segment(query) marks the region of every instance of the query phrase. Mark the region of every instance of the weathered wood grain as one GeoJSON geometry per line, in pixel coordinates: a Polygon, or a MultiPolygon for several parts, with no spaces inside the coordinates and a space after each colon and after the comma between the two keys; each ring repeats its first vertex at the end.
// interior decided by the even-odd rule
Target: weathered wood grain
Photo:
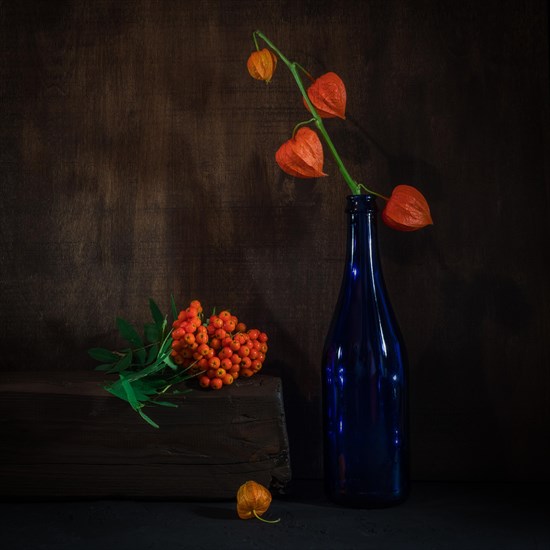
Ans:
{"type": "Polygon", "coordinates": [[[260,375],[241,381],[219,392],[198,390],[172,398],[178,409],[158,407],[147,410],[162,427],[156,430],[142,421],[127,404],[104,391],[100,384],[101,378],[85,373],[45,373],[6,374],[0,384],[0,496],[142,496],[193,498],[233,498],[239,485],[250,478],[281,492],[290,479],[291,473],[281,382],[279,378],[260,375]]]}
{"type": "Polygon", "coordinates": [[[347,190],[327,150],[325,168],[330,177],[307,182],[285,176],[274,162],[274,152],[307,116],[292,79],[282,63],[269,87],[248,77],[245,62],[254,47],[250,33],[259,27],[291,58],[317,76],[332,69],[347,83],[347,120],[326,120],[326,126],[353,177],[387,196],[395,184],[414,184],[429,198],[435,226],[407,236],[380,229],[381,250],[386,282],[410,353],[413,474],[423,479],[505,478],[538,480],[549,475],[550,440],[541,436],[550,424],[549,291],[549,149],[548,4],[543,0],[466,0],[459,2],[388,0],[207,0],[185,1],[159,0],[0,1],[0,370],[90,370],[84,350],[93,346],[116,347],[114,316],[120,315],[140,325],[148,320],[147,298],[153,297],[167,312],[172,291],[180,304],[197,297],[210,307],[230,307],[249,324],[260,326],[271,338],[265,370],[280,375],[285,385],[289,434],[296,476],[321,477],[320,355],[342,273],[345,233],[344,200],[347,190]]]}

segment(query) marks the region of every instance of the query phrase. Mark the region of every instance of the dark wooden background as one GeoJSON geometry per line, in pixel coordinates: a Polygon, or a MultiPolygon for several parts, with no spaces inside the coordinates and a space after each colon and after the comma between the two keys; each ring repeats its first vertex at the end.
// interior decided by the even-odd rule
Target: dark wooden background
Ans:
{"type": "Polygon", "coordinates": [[[412,235],[379,230],[386,279],[410,354],[414,479],[547,480],[550,456],[549,265],[549,160],[548,7],[543,0],[440,1],[372,0],[358,1],[156,0],[41,1],[0,1],[0,166],[1,200],[0,330],[2,371],[65,370],[66,374],[94,368],[85,352],[90,346],[114,346],[117,314],[140,324],[148,320],[147,299],[152,296],[167,312],[171,291],[181,304],[198,297],[208,307],[229,307],[244,320],[269,332],[271,345],[265,369],[283,378],[294,477],[321,476],[320,352],[340,283],[344,256],[346,187],[330,157],[325,163],[329,178],[307,181],[286,177],[274,163],[274,152],[306,115],[292,78],[282,64],[270,86],[250,79],[244,64],[253,48],[252,31],[260,28],[289,56],[317,75],[332,69],[347,83],[348,119],[327,121],[327,127],[354,178],[386,194],[399,182],[418,186],[430,201],[435,226],[412,235]]]}

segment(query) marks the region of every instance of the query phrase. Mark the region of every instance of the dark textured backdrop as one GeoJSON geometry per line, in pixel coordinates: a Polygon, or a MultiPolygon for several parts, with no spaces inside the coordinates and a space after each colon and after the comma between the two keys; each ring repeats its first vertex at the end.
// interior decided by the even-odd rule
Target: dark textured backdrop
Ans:
{"type": "Polygon", "coordinates": [[[251,32],[259,27],[289,56],[317,75],[332,69],[344,79],[348,94],[348,118],[325,124],[354,177],[387,194],[398,183],[416,184],[430,200],[435,226],[417,233],[400,235],[382,227],[380,237],[386,280],[410,352],[413,474],[416,479],[548,479],[550,407],[548,256],[549,163],[548,9],[545,1],[390,1],[176,0],[0,1],[0,131],[1,209],[0,324],[1,370],[84,370],[94,368],[84,351],[94,345],[114,345],[116,314],[141,324],[148,319],[147,300],[150,296],[167,310],[171,291],[182,303],[197,297],[209,306],[230,307],[246,321],[269,332],[271,345],[265,369],[283,377],[295,477],[321,476],[319,355],[339,286],[344,254],[346,188],[331,158],[324,165],[331,177],[307,182],[286,177],[274,163],[274,152],[306,115],[292,78],[282,63],[270,87],[249,77],[244,64],[253,47],[251,32]]]}

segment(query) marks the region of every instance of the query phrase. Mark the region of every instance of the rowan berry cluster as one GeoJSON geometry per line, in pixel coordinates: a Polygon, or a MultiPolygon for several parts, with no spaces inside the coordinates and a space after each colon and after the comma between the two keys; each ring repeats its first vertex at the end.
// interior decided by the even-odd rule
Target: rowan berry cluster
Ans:
{"type": "Polygon", "coordinates": [[[190,374],[197,375],[200,386],[204,388],[221,389],[223,385],[229,385],[240,376],[249,377],[261,370],[268,347],[266,334],[256,329],[247,330],[246,325],[238,320],[236,316],[225,310],[204,320],[203,308],[198,300],[193,300],[187,309],[181,311],[173,324],[171,357],[175,363],[189,369],[190,374]]]}

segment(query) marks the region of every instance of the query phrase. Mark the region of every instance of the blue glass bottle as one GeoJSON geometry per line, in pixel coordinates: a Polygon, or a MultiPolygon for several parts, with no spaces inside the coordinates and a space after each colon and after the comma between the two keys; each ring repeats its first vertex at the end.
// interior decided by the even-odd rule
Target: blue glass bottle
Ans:
{"type": "Polygon", "coordinates": [[[322,370],[324,422],[324,454],[325,488],[330,499],[343,505],[362,507],[382,507],[400,503],[407,498],[409,487],[409,468],[406,351],[384,284],[378,250],[376,198],[370,195],[354,195],[347,198],[348,227],[346,260],[341,289],[323,351],[322,370]]]}

